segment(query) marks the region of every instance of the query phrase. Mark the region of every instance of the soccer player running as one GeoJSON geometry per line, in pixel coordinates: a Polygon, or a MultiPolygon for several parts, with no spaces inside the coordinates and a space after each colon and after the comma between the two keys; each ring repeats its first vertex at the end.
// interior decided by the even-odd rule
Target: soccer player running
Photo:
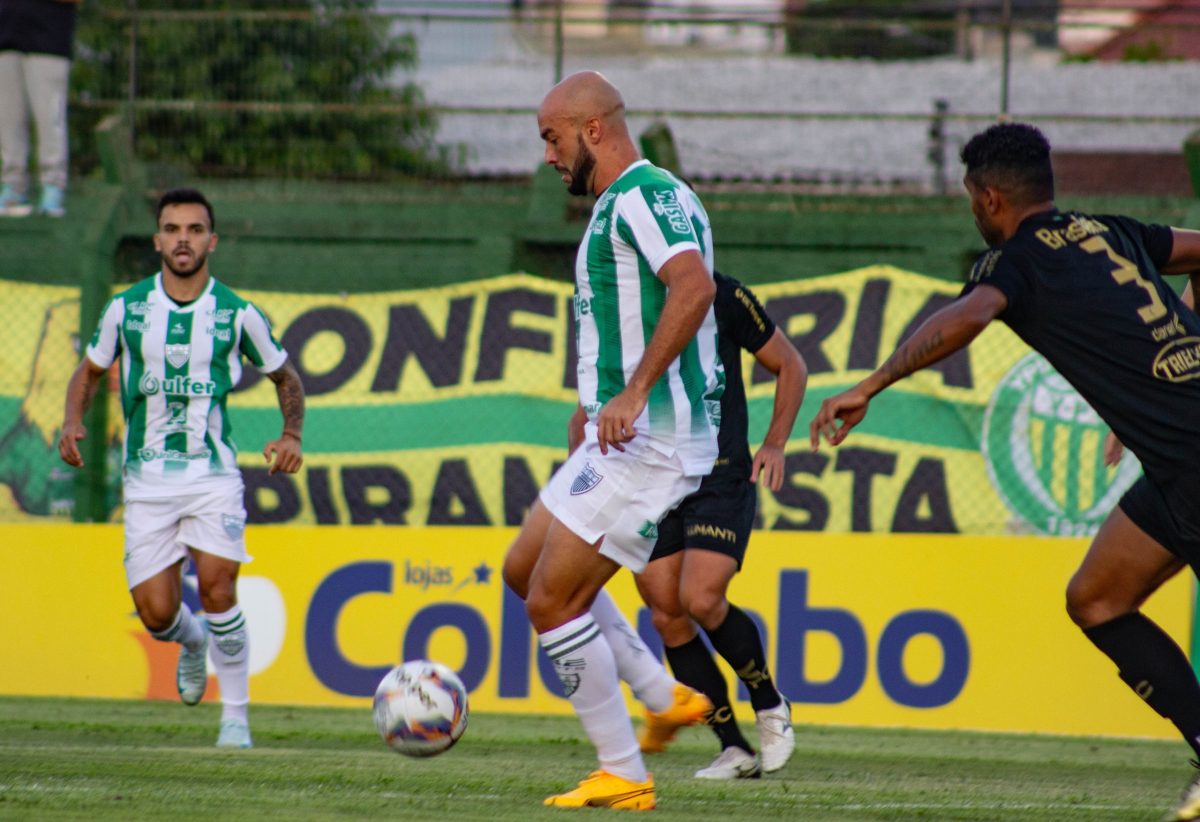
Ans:
{"type": "MultiPolygon", "coordinates": [[[[1106,519],[1066,589],[1067,612],[1088,639],[1116,664],[1120,678],[1156,711],[1173,722],[1200,759],[1200,685],[1185,655],[1174,641],[1138,609],[1151,594],[1186,565],[1200,569],[1200,445],[1194,430],[1200,415],[1200,319],[1190,308],[1200,265],[1200,232],[1142,223],[1127,217],[1061,212],[1055,208],[1049,144],[1032,125],[998,124],[973,137],[963,148],[964,182],[978,229],[991,248],[976,263],[959,299],[930,317],[874,373],[849,390],[825,400],[809,429],[814,451],[822,437],[836,447],[865,417],[870,399],[896,381],[968,345],[993,319],[1000,318],[1064,376],[1141,461],[1144,473],[1106,519]],[[1189,287],[1182,301],[1159,275],[1191,273],[1189,287]]],[[[1200,819],[1200,777],[1195,776],[1169,820],[1200,819]]]]}
{"type": "MultiPolygon", "coordinates": [[[[509,553],[533,560],[525,593],[527,614],[597,752],[600,766],[571,791],[546,798],[547,806],[649,810],[655,806],[655,786],[647,774],[620,687],[611,629],[604,629],[591,610],[604,584],[622,566],[641,572],[654,546],[657,525],[665,513],[698,488],[717,456],[717,407],[724,377],[716,351],[712,241],[708,217],[695,194],[673,175],[641,159],[626,126],[624,104],[619,91],[595,71],[569,75],[546,95],[537,114],[545,161],[559,171],[570,192],[599,196],[577,256],[575,299],[580,407],[587,416],[584,440],[541,491],[509,553]]],[[[683,702],[694,703],[686,687],[680,693],[683,702]]]]}
{"type": "MultiPolygon", "coordinates": [[[[763,644],[754,621],[727,599],[727,588],[741,567],[756,513],[756,482],[778,491],[784,479],[784,449],[803,399],[808,369],[799,352],[766,314],[754,294],[740,282],[717,272],[714,308],[718,326],[718,348],[727,376],[720,406],[719,455],[712,473],[703,479],[700,487],[660,522],[658,540],[646,569],[636,576],[638,589],[650,609],[673,673],[682,682],[703,692],[714,705],[708,720],[722,747],[720,754],[694,776],[707,779],[753,778],[783,768],[795,747],[789,704],[770,679],[763,644]],[[748,418],[740,352],[745,348],[776,378],[773,413],[763,443],[751,459],[748,443],[748,418]],[[756,714],[761,760],[743,735],[734,716],[725,679],[697,631],[697,623],[747,688],[756,714]]],[[[639,740],[643,752],[661,752],[678,727],[648,710],[639,740]]]]}
{"type": "Polygon", "coordinates": [[[274,383],[283,419],[283,434],[263,448],[270,472],[295,473],[300,467],[305,394],[298,373],[274,338],[262,312],[209,275],[208,258],[218,245],[212,208],[202,193],[188,188],[167,191],[158,202],[155,247],[162,257],[162,271],[121,292],[110,300],[81,362],[68,383],[59,452],[70,466],[84,466],[77,443],[87,435],[81,420],[108,368],[119,358],[125,430],[123,464],[126,577],[140,619],[155,639],[181,644],[176,681],[182,702],[192,706],[201,701],[207,684],[206,660],[211,632],[214,664],[223,703],[217,746],[248,749],[252,744],[247,714],[249,655],[246,621],[236,599],[236,585],[240,564],[249,560],[245,547],[243,486],[226,407],[226,397],[242,376],[242,356],[264,371],[274,383]],[[196,569],[205,618],[197,618],[182,599],[182,569],[189,554],[196,569]]]}

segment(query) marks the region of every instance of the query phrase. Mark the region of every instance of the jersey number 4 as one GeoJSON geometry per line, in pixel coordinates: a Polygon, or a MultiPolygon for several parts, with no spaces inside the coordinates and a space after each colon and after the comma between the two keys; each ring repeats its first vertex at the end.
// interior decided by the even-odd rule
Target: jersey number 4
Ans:
{"type": "Polygon", "coordinates": [[[1143,322],[1149,324],[1165,316],[1168,312],[1153,283],[1143,277],[1135,264],[1114,251],[1103,236],[1095,235],[1080,243],[1080,248],[1089,253],[1105,253],[1116,266],[1111,272],[1113,279],[1119,284],[1123,285],[1131,282],[1146,291],[1150,298],[1150,302],[1137,310],[1143,322]]]}

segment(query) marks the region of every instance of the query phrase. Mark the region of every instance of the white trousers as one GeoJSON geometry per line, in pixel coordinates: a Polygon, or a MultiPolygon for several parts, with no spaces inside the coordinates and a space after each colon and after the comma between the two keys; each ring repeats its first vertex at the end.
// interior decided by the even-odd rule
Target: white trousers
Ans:
{"type": "Polygon", "coordinates": [[[0,50],[0,180],[20,194],[29,193],[30,114],[36,128],[40,184],[65,188],[67,183],[68,155],[67,101],[70,60],[60,56],[0,50]]]}

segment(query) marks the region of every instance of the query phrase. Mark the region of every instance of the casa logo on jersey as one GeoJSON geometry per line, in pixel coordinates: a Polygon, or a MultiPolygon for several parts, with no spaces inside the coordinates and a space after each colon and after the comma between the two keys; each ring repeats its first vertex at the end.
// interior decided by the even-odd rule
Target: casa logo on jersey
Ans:
{"type": "Polygon", "coordinates": [[[1103,465],[1103,448],[1108,429],[1096,413],[1041,355],[1033,352],[1016,363],[998,385],[989,402],[984,421],[983,444],[986,468],[997,492],[1025,530],[1048,535],[1092,535],[1141,471],[1136,459],[1128,450],[1114,469],[1103,465]]]}
{"type": "Polygon", "coordinates": [[[691,227],[683,208],[678,201],[675,189],[664,189],[654,191],[654,203],[652,207],[656,216],[664,218],[675,233],[684,234],[691,234],[691,227]]]}
{"type": "Polygon", "coordinates": [[[583,469],[572,482],[570,489],[571,495],[581,495],[591,490],[599,484],[603,478],[594,468],[590,461],[587,461],[583,469]]]}
{"type": "Polygon", "coordinates": [[[1153,373],[1156,378],[1174,383],[1178,383],[1200,378],[1200,337],[1190,336],[1172,340],[1159,351],[1153,364],[1153,373]]]}
{"type": "Polygon", "coordinates": [[[197,380],[185,375],[176,376],[160,380],[151,373],[145,373],[138,384],[140,392],[146,396],[152,396],[161,392],[165,395],[178,396],[214,396],[217,392],[217,387],[215,381],[207,381],[197,380]]]}
{"type": "Polygon", "coordinates": [[[206,312],[207,316],[211,317],[216,324],[226,324],[230,323],[235,309],[225,308],[219,309],[211,309],[206,312]]]}
{"type": "Polygon", "coordinates": [[[130,314],[143,316],[149,313],[153,308],[153,302],[149,301],[132,301],[126,304],[126,312],[130,314]]]}
{"type": "Polygon", "coordinates": [[[190,344],[165,344],[165,357],[168,363],[175,368],[180,368],[187,363],[190,357],[190,344]]]}

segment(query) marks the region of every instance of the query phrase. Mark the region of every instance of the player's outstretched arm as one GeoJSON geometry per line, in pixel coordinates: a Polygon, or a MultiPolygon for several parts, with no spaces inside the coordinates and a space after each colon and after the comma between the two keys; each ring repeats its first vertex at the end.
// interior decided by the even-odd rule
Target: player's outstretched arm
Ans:
{"type": "Polygon", "coordinates": [[[608,445],[624,451],[622,443],[632,440],[635,435],[634,422],[645,406],[650,390],[678,355],[695,336],[714,300],[716,289],[714,281],[697,251],[683,251],[667,261],[658,272],[658,277],[667,285],[668,292],[658,323],[638,365],[624,390],[605,404],[597,417],[598,443],[602,453],[607,454],[608,445]]]}
{"type": "Polygon", "coordinates": [[[793,429],[798,411],[802,403],[808,376],[807,365],[787,336],[777,327],[771,337],[755,354],[756,360],[776,377],[773,412],[764,441],[753,457],[751,482],[758,482],[760,475],[764,484],[773,491],[781,489],[784,477],[784,449],[793,429]]]}
{"type": "Polygon", "coordinates": [[[278,369],[267,375],[275,385],[279,405],[283,418],[283,431],[279,438],[267,443],[262,454],[270,465],[268,473],[273,474],[277,472],[296,473],[302,465],[302,436],[305,408],[305,397],[301,378],[289,359],[278,369]]]}
{"type": "Polygon", "coordinates": [[[1007,299],[999,289],[989,285],[980,284],[967,295],[933,314],[873,373],[853,388],[825,400],[810,425],[810,441],[813,451],[818,450],[822,435],[830,445],[837,446],[866,415],[870,399],[895,382],[967,346],[1007,306],[1007,299]]]}
{"type": "Polygon", "coordinates": [[[84,415],[90,406],[100,382],[106,371],[86,357],[84,357],[68,382],[65,401],[64,418],[59,441],[60,458],[69,465],[79,468],[85,466],[77,443],[86,437],[86,429],[82,421],[84,415]]]}

